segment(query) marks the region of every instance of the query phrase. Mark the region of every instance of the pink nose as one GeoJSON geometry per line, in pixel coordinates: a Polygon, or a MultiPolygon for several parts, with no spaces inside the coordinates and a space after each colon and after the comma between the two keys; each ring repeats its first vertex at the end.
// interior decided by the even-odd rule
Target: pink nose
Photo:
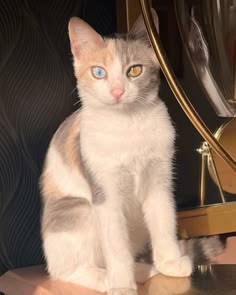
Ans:
{"type": "Polygon", "coordinates": [[[111,90],[111,93],[113,97],[114,97],[117,102],[119,102],[121,98],[121,97],[124,93],[124,89],[122,88],[115,88],[111,90]]]}

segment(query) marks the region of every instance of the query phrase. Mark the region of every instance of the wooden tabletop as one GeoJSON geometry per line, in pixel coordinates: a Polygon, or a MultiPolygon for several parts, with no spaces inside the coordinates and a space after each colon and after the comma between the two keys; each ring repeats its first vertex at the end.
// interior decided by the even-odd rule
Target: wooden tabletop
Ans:
{"type": "MultiPolygon", "coordinates": [[[[200,295],[236,295],[236,265],[213,265],[211,266],[198,266],[191,278],[174,278],[165,276],[160,274],[151,279],[144,285],[138,285],[138,295],[200,295]]],[[[0,278],[0,290],[8,295],[79,295],[101,295],[102,293],[87,289],[74,284],[61,282],[62,281],[51,281],[48,277],[44,269],[44,266],[36,266],[32,267],[24,268],[13,270],[8,272],[0,278]]]]}

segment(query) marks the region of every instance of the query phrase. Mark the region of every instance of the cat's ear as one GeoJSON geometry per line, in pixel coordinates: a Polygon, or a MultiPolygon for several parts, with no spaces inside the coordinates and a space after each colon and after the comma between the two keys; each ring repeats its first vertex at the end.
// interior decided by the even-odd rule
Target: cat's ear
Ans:
{"type": "MultiPolygon", "coordinates": [[[[130,31],[130,33],[138,37],[143,38],[145,37],[146,38],[148,37],[147,34],[146,28],[143,17],[144,16],[140,15],[134,24],[130,31]]],[[[158,17],[154,9],[153,8],[151,9],[152,15],[157,32],[159,33],[159,22],[158,17]]]]}
{"type": "Polygon", "coordinates": [[[84,21],[81,19],[76,17],[72,17],[69,22],[68,28],[71,47],[72,52],[75,57],[80,58],[80,57],[84,50],[88,52],[103,43],[103,38],[89,25],[84,21]]]}

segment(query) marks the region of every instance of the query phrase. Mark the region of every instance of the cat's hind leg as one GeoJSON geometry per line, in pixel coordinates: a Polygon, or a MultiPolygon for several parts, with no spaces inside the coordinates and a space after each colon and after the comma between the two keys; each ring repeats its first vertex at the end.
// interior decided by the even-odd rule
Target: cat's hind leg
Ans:
{"type": "Polygon", "coordinates": [[[43,245],[48,271],[52,279],[56,279],[73,282],[83,286],[103,292],[107,290],[106,275],[101,248],[99,238],[97,234],[95,217],[91,204],[85,199],[74,197],[66,197],[57,200],[53,200],[45,203],[43,213],[42,223],[43,245]]]}

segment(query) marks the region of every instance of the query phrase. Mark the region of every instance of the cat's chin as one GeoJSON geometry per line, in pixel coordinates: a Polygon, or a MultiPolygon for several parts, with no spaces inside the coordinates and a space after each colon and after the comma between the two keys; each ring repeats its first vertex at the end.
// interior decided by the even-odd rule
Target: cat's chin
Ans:
{"type": "Polygon", "coordinates": [[[138,105],[134,102],[120,101],[121,102],[110,103],[112,104],[107,104],[107,106],[114,109],[115,110],[122,110],[127,111],[132,109],[136,106],[134,105],[138,105]]]}
{"type": "Polygon", "coordinates": [[[99,101],[99,102],[95,104],[91,104],[91,106],[95,106],[96,105],[98,107],[113,109],[124,109],[128,107],[129,107],[135,103],[136,102],[119,101],[118,102],[114,100],[115,101],[111,101],[112,100],[108,101],[99,101]]]}
{"type": "MultiPolygon", "coordinates": [[[[103,107],[110,110],[117,111],[122,111],[126,113],[133,113],[138,111],[143,110],[146,108],[150,108],[151,105],[145,105],[137,101],[121,101],[117,103],[109,103],[103,104],[103,107]]],[[[153,107],[154,103],[152,106],[153,107]]]]}

